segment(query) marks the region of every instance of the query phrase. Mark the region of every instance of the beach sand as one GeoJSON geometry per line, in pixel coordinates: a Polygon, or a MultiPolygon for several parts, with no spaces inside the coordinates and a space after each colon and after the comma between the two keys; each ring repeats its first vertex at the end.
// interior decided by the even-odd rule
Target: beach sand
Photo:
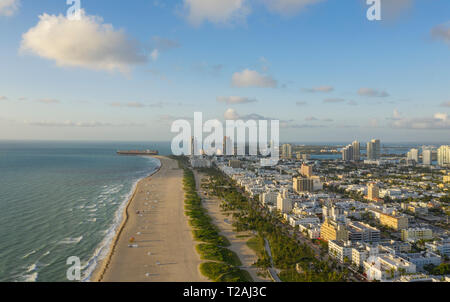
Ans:
{"type": "Polygon", "coordinates": [[[111,282],[203,282],[208,281],[206,277],[202,276],[199,270],[199,266],[202,262],[195,250],[195,244],[187,218],[184,213],[184,192],[182,183],[183,171],[179,169],[177,161],[161,156],[154,156],[161,161],[162,166],[159,171],[153,175],[142,180],[137,184],[135,192],[129,202],[124,220],[113,243],[108,256],[101,263],[94,274],[92,281],[111,282]],[[129,242],[132,237],[136,238],[134,242],[129,242]]]}

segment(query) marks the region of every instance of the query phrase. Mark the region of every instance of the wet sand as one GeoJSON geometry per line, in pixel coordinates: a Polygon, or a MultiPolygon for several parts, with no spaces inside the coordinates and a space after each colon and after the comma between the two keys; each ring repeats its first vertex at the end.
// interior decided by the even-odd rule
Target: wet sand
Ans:
{"type": "Polygon", "coordinates": [[[187,218],[184,213],[184,192],[182,183],[183,171],[179,169],[177,161],[161,156],[155,156],[162,164],[160,170],[151,176],[141,180],[136,187],[133,197],[129,201],[123,223],[113,243],[108,256],[102,262],[91,281],[112,282],[203,282],[208,281],[206,277],[202,276],[199,270],[199,265],[203,262],[195,250],[195,244],[187,218]],[[129,240],[134,236],[134,241],[129,240]]]}

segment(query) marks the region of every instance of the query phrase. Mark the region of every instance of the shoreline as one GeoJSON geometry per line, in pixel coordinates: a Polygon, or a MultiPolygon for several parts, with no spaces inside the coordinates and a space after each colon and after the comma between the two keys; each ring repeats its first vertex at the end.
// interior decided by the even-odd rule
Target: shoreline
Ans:
{"type": "Polygon", "coordinates": [[[199,265],[203,262],[195,249],[196,244],[192,234],[192,229],[188,222],[184,207],[183,170],[179,168],[177,160],[162,156],[152,156],[160,161],[160,167],[151,175],[140,180],[135,189],[124,210],[124,215],[107,255],[92,273],[90,282],[207,282],[207,278],[201,275],[199,265]]]}
{"type": "Polygon", "coordinates": [[[160,156],[150,156],[150,157],[158,159],[160,163],[159,167],[154,171],[148,175],[138,180],[134,187],[133,191],[130,197],[126,203],[125,207],[122,214],[122,219],[120,224],[117,230],[115,235],[108,248],[108,252],[105,258],[101,259],[93,271],[90,278],[86,281],[91,282],[102,282],[103,277],[107,270],[117,245],[120,237],[127,222],[129,218],[129,213],[128,213],[130,206],[135,198],[139,188],[139,184],[146,179],[151,177],[155,175],[160,171],[163,166],[160,156]]]}

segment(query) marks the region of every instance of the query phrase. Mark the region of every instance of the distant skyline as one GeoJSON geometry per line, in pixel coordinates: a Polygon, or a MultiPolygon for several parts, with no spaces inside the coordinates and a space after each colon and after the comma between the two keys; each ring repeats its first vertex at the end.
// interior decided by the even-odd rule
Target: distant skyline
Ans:
{"type": "Polygon", "coordinates": [[[83,12],[81,21],[70,21],[65,17],[68,7],[65,0],[0,0],[0,140],[169,141],[176,135],[169,132],[171,123],[176,119],[192,119],[195,111],[202,111],[205,119],[280,119],[280,142],[351,142],[355,139],[364,142],[377,137],[383,142],[428,143],[445,143],[450,141],[450,2],[446,0],[382,0],[383,21],[370,22],[366,18],[367,6],[363,0],[346,1],[336,0],[216,0],[132,1],[81,0],[83,12]]]}

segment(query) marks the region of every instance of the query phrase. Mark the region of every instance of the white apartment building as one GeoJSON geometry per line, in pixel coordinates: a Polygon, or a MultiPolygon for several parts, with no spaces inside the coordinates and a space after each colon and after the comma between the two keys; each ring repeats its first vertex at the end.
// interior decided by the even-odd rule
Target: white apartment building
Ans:
{"type": "Polygon", "coordinates": [[[419,240],[429,240],[433,238],[433,234],[431,229],[425,228],[407,228],[409,229],[405,229],[401,230],[401,237],[403,241],[411,242],[415,242],[419,240]]]}
{"type": "Polygon", "coordinates": [[[293,206],[292,201],[289,197],[288,194],[288,192],[285,188],[282,193],[280,192],[277,197],[277,210],[278,210],[282,213],[288,213],[292,211],[293,206]]]}
{"type": "Polygon", "coordinates": [[[368,280],[376,280],[383,281],[397,277],[404,273],[411,274],[416,272],[416,265],[400,257],[390,254],[379,254],[378,256],[370,257],[365,261],[363,263],[365,272],[367,276],[368,280]]]}
{"type": "Polygon", "coordinates": [[[370,257],[378,256],[379,250],[377,245],[362,244],[352,248],[352,256],[351,260],[354,265],[358,267],[363,267],[363,263],[370,257]]]}
{"type": "Polygon", "coordinates": [[[352,246],[351,242],[347,241],[339,240],[332,240],[328,241],[328,254],[339,262],[344,263],[345,260],[351,261],[352,259],[352,246]]]}
{"type": "Polygon", "coordinates": [[[399,255],[399,256],[412,263],[416,266],[416,270],[420,272],[424,271],[424,266],[432,264],[433,265],[437,266],[441,264],[442,260],[442,258],[438,255],[434,253],[430,252],[424,252],[420,253],[400,254],[399,255]]]}
{"type": "Polygon", "coordinates": [[[425,248],[426,246],[427,250],[434,252],[439,252],[440,255],[449,256],[450,256],[450,238],[445,238],[439,241],[429,242],[425,243],[425,248]]]}

